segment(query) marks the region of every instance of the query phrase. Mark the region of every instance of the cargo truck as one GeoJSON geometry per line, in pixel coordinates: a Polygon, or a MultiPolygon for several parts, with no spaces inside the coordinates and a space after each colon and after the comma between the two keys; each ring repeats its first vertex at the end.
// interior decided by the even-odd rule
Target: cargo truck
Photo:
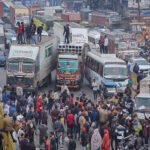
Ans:
{"type": "Polygon", "coordinates": [[[86,53],[90,50],[89,46],[88,44],[80,43],[69,43],[71,44],[60,43],[57,50],[58,54],[56,72],[56,87],[59,88],[64,84],[65,84],[70,88],[76,89],[80,89],[82,85],[83,80],[84,68],[84,61],[86,53]]]}
{"type": "Polygon", "coordinates": [[[137,112],[139,119],[145,119],[145,117],[148,118],[150,118],[150,76],[147,76],[147,77],[141,80],[140,83],[140,93],[136,96],[135,101],[135,109],[137,112]]]}
{"type": "Polygon", "coordinates": [[[8,84],[14,87],[21,87],[25,90],[23,91],[33,90],[37,87],[41,87],[45,84],[49,84],[51,80],[51,73],[55,66],[56,54],[56,49],[57,41],[55,37],[52,37],[44,36],[41,42],[34,45],[28,44],[18,45],[20,44],[12,44],[10,48],[9,57],[8,55],[7,74],[7,84],[8,84]]]}

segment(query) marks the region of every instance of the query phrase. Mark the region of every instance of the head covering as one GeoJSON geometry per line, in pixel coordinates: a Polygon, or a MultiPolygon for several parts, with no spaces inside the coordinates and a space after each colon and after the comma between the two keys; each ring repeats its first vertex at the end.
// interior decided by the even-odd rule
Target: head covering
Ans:
{"type": "Polygon", "coordinates": [[[16,121],[22,121],[23,120],[23,116],[22,115],[18,115],[16,119],[18,120],[16,121]]]}

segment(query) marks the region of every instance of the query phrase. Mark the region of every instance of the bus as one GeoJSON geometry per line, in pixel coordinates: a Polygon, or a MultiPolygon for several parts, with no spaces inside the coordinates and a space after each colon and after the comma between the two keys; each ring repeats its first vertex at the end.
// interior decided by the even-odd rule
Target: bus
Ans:
{"type": "Polygon", "coordinates": [[[128,72],[126,62],[116,57],[115,54],[101,54],[97,52],[91,51],[93,52],[88,52],[86,57],[85,64],[85,77],[88,81],[91,87],[92,83],[92,80],[95,79],[101,86],[104,96],[108,96],[113,94],[117,92],[118,93],[123,93],[128,83],[128,72]]]}

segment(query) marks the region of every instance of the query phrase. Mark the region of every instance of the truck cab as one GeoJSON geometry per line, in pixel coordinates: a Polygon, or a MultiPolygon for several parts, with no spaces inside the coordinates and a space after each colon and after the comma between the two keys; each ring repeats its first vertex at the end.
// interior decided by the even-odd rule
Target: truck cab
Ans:
{"type": "Polygon", "coordinates": [[[59,55],[58,56],[57,64],[56,75],[56,85],[57,87],[61,87],[64,83],[65,84],[70,88],[80,88],[82,83],[81,65],[81,63],[80,63],[78,55],[68,54],[61,54],[59,55]]]}

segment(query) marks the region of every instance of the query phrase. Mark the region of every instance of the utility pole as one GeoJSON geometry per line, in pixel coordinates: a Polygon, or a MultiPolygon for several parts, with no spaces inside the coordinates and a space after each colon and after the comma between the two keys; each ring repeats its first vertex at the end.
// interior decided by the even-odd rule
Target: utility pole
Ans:
{"type": "Polygon", "coordinates": [[[140,23],[141,18],[140,5],[141,0],[136,0],[136,2],[138,5],[138,17],[140,23]]]}

